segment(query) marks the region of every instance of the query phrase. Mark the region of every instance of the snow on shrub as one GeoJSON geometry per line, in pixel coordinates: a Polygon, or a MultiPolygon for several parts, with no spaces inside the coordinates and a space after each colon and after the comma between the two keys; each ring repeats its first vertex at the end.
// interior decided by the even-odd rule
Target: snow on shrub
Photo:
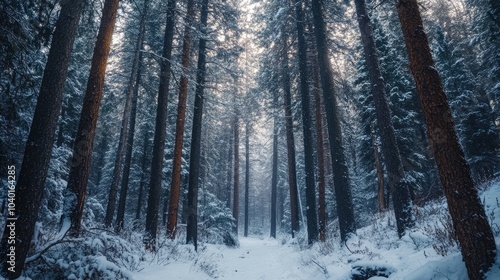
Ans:
{"type": "Polygon", "coordinates": [[[64,239],[52,246],[42,254],[27,265],[26,276],[36,279],[46,280],[55,279],[132,279],[132,275],[130,271],[136,270],[140,262],[140,258],[137,252],[141,252],[142,248],[135,248],[128,242],[121,238],[106,232],[96,233],[91,233],[87,232],[85,236],[77,239],[64,239]]]}

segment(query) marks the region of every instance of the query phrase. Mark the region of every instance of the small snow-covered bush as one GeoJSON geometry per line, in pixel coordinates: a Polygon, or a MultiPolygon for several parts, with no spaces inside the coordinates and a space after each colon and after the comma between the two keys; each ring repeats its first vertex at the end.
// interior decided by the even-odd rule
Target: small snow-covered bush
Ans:
{"type": "Polygon", "coordinates": [[[136,270],[140,262],[139,252],[142,248],[135,248],[128,242],[121,238],[106,232],[99,233],[86,233],[85,236],[77,239],[65,239],[52,246],[32,262],[27,265],[26,276],[36,279],[46,280],[53,279],[132,279],[132,275],[130,271],[136,270]]]}
{"type": "Polygon", "coordinates": [[[239,246],[239,242],[237,236],[234,232],[235,226],[235,219],[233,218],[231,210],[225,206],[225,204],[218,199],[212,194],[208,192],[203,192],[200,196],[200,222],[198,226],[200,242],[201,241],[214,244],[224,244],[231,247],[235,247],[239,246]]]}

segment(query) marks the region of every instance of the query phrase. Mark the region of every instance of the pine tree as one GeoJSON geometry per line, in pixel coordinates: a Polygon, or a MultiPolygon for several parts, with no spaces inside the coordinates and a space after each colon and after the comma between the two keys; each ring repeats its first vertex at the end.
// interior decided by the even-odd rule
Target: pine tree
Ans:
{"type": "Polygon", "coordinates": [[[186,26],[184,32],[182,52],[182,62],[183,72],[181,76],[178,100],[175,140],[174,155],[172,173],[172,179],[169,200],[168,214],[167,231],[167,236],[174,240],[176,232],[179,198],[181,181],[182,163],[182,151],[184,136],[185,120],[188,85],[188,75],[190,59],[191,35],[191,30],[194,19],[194,0],[188,0],[187,7],[187,15],[185,24],[186,26]]]}
{"type": "Polygon", "coordinates": [[[340,123],[340,118],[338,110],[333,80],[333,72],[329,61],[326,40],[326,27],[323,16],[320,0],[312,0],[313,21],[316,38],[317,53],[321,77],[321,81],[326,113],[330,145],[330,149],[334,179],[334,184],[337,201],[337,211],[339,218],[340,231],[342,240],[346,240],[349,234],[355,234],[356,229],[353,209],[353,205],[347,164],[342,143],[342,133],[340,123]]]}
{"type": "Polygon", "coordinates": [[[199,41],[196,83],[195,100],[192,131],[190,163],[189,170],[188,197],[187,241],[187,243],[193,242],[195,249],[197,251],[197,238],[198,216],[198,194],[200,171],[199,173],[200,163],[202,128],[203,107],[206,73],[206,55],[208,8],[208,0],[204,0],[201,7],[200,24],[201,29],[199,41]]]}
{"type": "Polygon", "coordinates": [[[411,211],[412,207],[408,185],[406,181],[401,157],[397,143],[385,90],[385,85],[379,65],[374,36],[370,20],[364,0],[355,0],[357,15],[361,37],[364,49],[364,55],[369,74],[371,85],[371,90],[377,115],[378,130],[380,134],[383,153],[389,178],[389,186],[393,194],[393,199],[397,225],[397,229],[399,237],[403,236],[405,230],[413,226],[411,211]]]}
{"type": "Polygon", "coordinates": [[[73,150],[72,162],[72,166],[70,170],[67,189],[65,195],[65,204],[62,219],[62,229],[64,229],[66,223],[71,222],[69,234],[73,236],[78,236],[80,232],[81,222],[84,204],[90,172],[90,165],[97,122],[99,107],[102,97],[102,93],[107,61],[118,8],[119,0],[106,0],[104,4],[101,21],[92,59],[92,64],[87,83],[87,87],[84,98],[80,120],[73,150]]]}
{"type": "Polygon", "coordinates": [[[300,88],[302,107],[303,136],[305,163],[306,197],[307,205],[306,209],[307,217],[307,221],[308,243],[311,244],[318,240],[318,231],[316,207],[316,197],[314,171],[313,146],[313,142],[311,112],[309,100],[310,99],[309,92],[308,78],[309,78],[307,62],[307,44],[304,32],[304,20],[303,1],[298,1],[295,6],[298,41],[299,71],[300,73],[300,88]]]}
{"type": "Polygon", "coordinates": [[[444,91],[439,74],[435,66],[416,0],[398,0],[397,8],[410,60],[410,68],[415,79],[419,96],[426,119],[428,136],[437,163],[442,184],[448,202],[448,206],[470,279],[482,279],[493,263],[496,255],[496,247],[492,231],[487,219],[476,189],[475,189],[469,167],[466,161],[455,132],[450,109],[444,91]],[[477,234],[469,234],[473,231],[477,234]]]}
{"type": "Polygon", "coordinates": [[[10,232],[7,222],[1,241],[0,248],[1,255],[0,260],[3,267],[2,273],[7,274],[9,278],[16,278],[21,274],[30,245],[38,215],[53,145],[57,122],[61,109],[64,84],[66,80],[71,55],[81,13],[85,2],[80,0],[72,2],[66,1],[61,2],[61,11],[52,40],[48,58],[43,75],[42,82],[29,135],[27,141],[23,160],[16,187],[17,198],[16,202],[16,240],[15,249],[16,257],[15,272],[9,271],[6,262],[9,246],[7,242],[10,232]]]}
{"type": "Polygon", "coordinates": [[[162,176],[163,171],[164,149],[165,145],[168,99],[170,79],[171,61],[172,46],[175,24],[175,14],[176,0],[169,0],[167,3],[167,21],[165,29],[160,75],[160,81],[158,93],[158,101],[156,117],[155,130],[153,148],[153,154],[149,186],[148,204],[147,208],[145,246],[155,250],[155,244],[157,228],[162,176]]]}

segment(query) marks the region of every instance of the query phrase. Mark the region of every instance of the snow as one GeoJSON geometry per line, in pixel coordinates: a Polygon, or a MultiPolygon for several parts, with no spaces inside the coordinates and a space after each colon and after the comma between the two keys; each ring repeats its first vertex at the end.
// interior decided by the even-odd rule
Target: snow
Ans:
{"type": "MultiPolygon", "coordinates": [[[[311,246],[304,245],[307,236],[300,236],[294,239],[284,236],[280,239],[257,237],[240,237],[240,248],[231,248],[221,245],[202,244],[199,252],[191,251],[191,257],[173,258],[166,264],[154,264],[151,259],[144,261],[137,272],[133,272],[134,279],[141,280],[170,279],[237,279],[241,280],[250,279],[268,280],[275,279],[309,279],[313,280],[334,279],[338,280],[352,279],[360,271],[356,269],[379,271],[385,271],[389,278],[380,273],[369,280],[384,279],[402,279],[407,280],[430,279],[445,279],[464,280],[468,279],[466,268],[462,260],[461,254],[456,243],[447,243],[438,237],[439,231],[447,228],[447,216],[446,202],[442,200],[421,208],[417,214],[422,216],[413,230],[407,232],[403,238],[399,239],[394,228],[393,214],[389,212],[378,216],[371,225],[358,230],[357,235],[351,236],[345,244],[340,244],[338,237],[331,238],[324,243],[317,243],[311,246]]],[[[496,182],[480,193],[481,199],[484,203],[486,211],[496,237],[498,252],[500,241],[500,182],[496,182]]],[[[485,278],[489,280],[500,279],[500,263],[498,259],[485,278]]],[[[186,254],[187,248],[179,250],[180,254],[186,254]]]]}

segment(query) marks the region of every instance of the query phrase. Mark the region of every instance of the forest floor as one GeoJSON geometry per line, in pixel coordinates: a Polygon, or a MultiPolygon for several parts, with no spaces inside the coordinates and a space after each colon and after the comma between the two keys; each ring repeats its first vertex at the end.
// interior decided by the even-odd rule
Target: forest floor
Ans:
{"type": "MultiPolygon", "coordinates": [[[[416,280],[426,279],[443,280],[447,279],[460,280],[468,280],[466,269],[456,242],[450,237],[451,223],[444,199],[422,207],[416,207],[415,212],[417,226],[400,239],[397,236],[391,211],[374,217],[372,224],[357,230],[357,234],[342,245],[335,233],[324,243],[319,242],[309,247],[303,234],[294,239],[285,236],[275,239],[264,237],[240,237],[240,247],[230,248],[223,245],[201,244],[197,253],[192,249],[192,245],[185,245],[179,241],[174,245],[170,244],[154,256],[145,256],[144,260],[132,275],[136,280],[174,279],[178,280],[233,279],[243,280],[286,279],[322,280],[327,279],[341,280],[348,279],[397,279],[416,280]],[[379,272],[363,278],[354,278],[362,272],[379,272]]],[[[479,191],[496,238],[497,251],[500,251],[500,180],[479,191]]],[[[497,260],[487,276],[487,280],[500,279],[500,260],[497,256],[497,260]]]]}
{"type": "Polygon", "coordinates": [[[301,263],[300,252],[295,246],[289,245],[282,245],[279,240],[271,239],[263,239],[255,237],[240,238],[240,248],[229,248],[224,246],[208,245],[202,249],[200,259],[206,263],[199,264],[199,262],[181,261],[173,262],[167,265],[148,265],[141,271],[135,272],[134,276],[136,280],[177,279],[181,280],[206,279],[226,279],[230,280],[239,279],[243,280],[250,279],[260,280],[267,279],[287,279],[291,280],[300,279],[327,279],[317,266],[305,266],[301,263]]]}

